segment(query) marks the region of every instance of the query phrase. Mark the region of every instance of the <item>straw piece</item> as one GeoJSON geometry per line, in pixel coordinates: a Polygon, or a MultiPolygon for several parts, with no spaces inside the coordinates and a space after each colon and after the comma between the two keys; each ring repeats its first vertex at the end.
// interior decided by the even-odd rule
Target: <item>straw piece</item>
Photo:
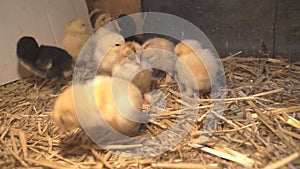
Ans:
{"type": "Polygon", "coordinates": [[[112,169],[114,167],[106,161],[103,156],[101,156],[98,152],[93,149],[91,149],[92,154],[94,155],[96,159],[97,159],[103,164],[107,167],[112,169]]]}
{"type": "MultiPolygon", "coordinates": [[[[126,169],[135,168],[167,168],[182,167],[191,168],[195,167],[238,168],[251,168],[240,165],[236,160],[244,161],[253,164],[252,168],[262,168],[289,156],[294,152],[300,152],[299,120],[300,116],[300,64],[291,63],[281,58],[241,58],[236,56],[242,52],[238,52],[227,58],[221,59],[225,74],[227,87],[217,88],[221,93],[199,93],[200,97],[193,100],[180,94],[179,87],[175,81],[162,85],[164,78],[159,78],[153,81],[151,89],[158,89],[159,92],[153,92],[153,105],[143,104],[143,110],[149,114],[154,122],[143,124],[138,136],[134,139],[144,138],[151,140],[143,142],[141,146],[137,143],[125,146],[117,139],[110,145],[115,151],[134,152],[137,147],[144,156],[150,155],[147,160],[133,159],[117,155],[98,146],[86,136],[83,130],[78,129],[70,130],[62,139],[58,137],[57,128],[52,118],[54,101],[60,94],[51,94],[56,83],[36,77],[24,78],[11,83],[0,86],[0,167],[13,168],[80,168],[84,169],[91,168],[122,168],[126,169]],[[171,147],[164,153],[154,156],[158,151],[156,147],[173,144],[175,142],[180,142],[171,147]],[[207,149],[202,150],[189,144],[204,145],[207,149]],[[217,97],[222,93],[227,95],[224,100],[217,97]],[[196,116],[187,117],[189,112],[196,112],[196,116]],[[224,107],[217,107],[215,103],[224,103],[224,107]],[[187,121],[187,124],[177,124],[179,120],[187,121]],[[183,138],[178,140],[182,132],[187,135],[183,138]],[[232,158],[236,161],[223,158],[220,153],[227,157],[232,158]],[[163,103],[159,100],[163,95],[165,99],[163,103]],[[174,133],[164,132],[172,128],[174,133]],[[180,114],[185,113],[185,118],[180,114]]],[[[300,162],[298,158],[278,168],[297,168],[300,162]]],[[[64,88],[72,84],[71,78],[63,81],[64,88]]]]}
{"type": "Polygon", "coordinates": [[[288,115],[283,116],[285,117],[280,117],[281,120],[290,125],[298,129],[299,131],[300,129],[300,121],[299,121],[296,119],[288,115]]]}
{"type": "MultiPolygon", "coordinates": [[[[52,153],[51,156],[57,157],[57,158],[69,163],[73,165],[76,165],[76,163],[69,159],[65,158],[60,155],[56,153],[52,153]]],[[[47,158],[48,158],[48,157],[47,156],[47,158]]]]}
{"type": "Polygon", "coordinates": [[[287,113],[298,112],[300,111],[300,106],[290,106],[292,107],[282,108],[277,108],[273,110],[272,109],[272,113],[280,114],[284,113],[289,114],[287,113]]]}
{"type": "Polygon", "coordinates": [[[236,59],[234,57],[239,55],[243,53],[243,51],[239,51],[235,53],[219,60],[221,60],[223,62],[227,60],[236,59]]]}
{"type": "MultiPolygon", "coordinates": [[[[213,132],[216,133],[221,133],[230,132],[234,132],[244,129],[251,127],[254,125],[256,125],[259,123],[253,123],[255,124],[250,124],[239,128],[224,130],[218,130],[213,132]]],[[[196,132],[192,132],[191,134],[193,137],[197,137],[197,136],[205,134],[209,134],[211,132],[199,131],[194,131],[196,132]]]]}
{"type": "Polygon", "coordinates": [[[13,150],[16,154],[20,154],[18,152],[18,149],[16,143],[15,137],[12,131],[11,130],[10,135],[12,147],[12,152],[13,150]]]}
{"type": "Polygon", "coordinates": [[[28,156],[27,143],[25,134],[20,129],[18,133],[19,134],[19,138],[21,145],[24,158],[25,160],[28,156]]]}
{"type": "Polygon", "coordinates": [[[36,165],[39,165],[44,167],[48,167],[54,169],[76,169],[80,167],[76,166],[70,166],[58,164],[51,161],[42,160],[26,159],[27,162],[32,163],[36,165]]]}
{"type": "Polygon", "coordinates": [[[300,134],[295,133],[287,130],[282,130],[283,132],[299,140],[300,140],[300,134]]]}
{"type": "Polygon", "coordinates": [[[163,129],[167,129],[167,126],[158,122],[152,120],[151,122],[150,120],[151,123],[163,129]]]}
{"type": "Polygon", "coordinates": [[[254,160],[249,158],[245,155],[241,153],[238,152],[226,147],[214,147],[215,151],[216,150],[230,154],[233,156],[237,157],[241,159],[245,162],[250,163],[252,164],[257,163],[260,165],[261,165],[260,163],[254,160]]]}
{"type": "Polygon", "coordinates": [[[155,164],[151,164],[151,167],[155,168],[159,168],[174,169],[219,169],[223,168],[216,165],[218,164],[205,165],[193,163],[153,163],[155,164]]]}
{"type": "Polygon", "coordinates": [[[225,59],[227,58],[221,59],[222,62],[226,62],[234,60],[239,61],[247,62],[258,61],[264,61],[274,63],[285,63],[282,61],[277,59],[269,58],[250,58],[252,57],[247,58],[243,58],[235,57],[236,58],[225,59]]]}
{"type": "Polygon", "coordinates": [[[141,144],[136,144],[134,145],[106,145],[105,148],[111,150],[123,150],[136,148],[144,146],[141,144]]]}
{"type": "Polygon", "coordinates": [[[6,128],[1,135],[0,140],[4,140],[3,139],[6,135],[10,129],[10,126],[6,128]]]}
{"type": "MultiPolygon", "coordinates": [[[[245,167],[252,167],[255,163],[255,161],[251,159],[246,157],[247,156],[242,156],[242,158],[239,156],[233,156],[237,154],[238,153],[233,154],[229,154],[218,150],[202,146],[198,144],[188,144],[192,147],[201,149],[201,150],[206,152],[220,157],[225,159],[233,161],[242,165],[245,167]]],[[[239,152],[238,154],[240,154],[239,152]]]]}
{"type": "Polygon", "coordinates": [[[278,89],[277,89],[269,91],[256,94],[250,96],[255,97],[256,97],[268,95],[277,93],[285,91],[284,90],[284,88],[280,88],[278,89]]]}
{"type": "Polygon", "coordinates": [[[5,144],[5,143],[1,138],[0,140],[1,144],[6,148],[5,150],[9,152],[7,153],[9,153],[19,162],[20,162],[21,165],[25,167],[29,167],[27,163],[20,158],[16,153],[9,148],[7,144],[5,144]]]}
{"type": "Polygon", "coordinates": [[[281,160],[274,163],[268,165],[263,168],[264,169],[275,169],[280,168],[285,165],[289,163],[298,158],[299,158],[299,153],[295,153],[293,154],[292,154],[282,159],[281,160]]]}

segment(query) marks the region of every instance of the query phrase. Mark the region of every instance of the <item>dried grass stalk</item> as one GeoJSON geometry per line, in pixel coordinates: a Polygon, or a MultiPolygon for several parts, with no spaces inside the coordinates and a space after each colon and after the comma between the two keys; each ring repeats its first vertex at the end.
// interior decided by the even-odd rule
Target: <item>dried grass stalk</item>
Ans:
{"type": "MultiPolygon", "coordinates": [[[[153,84],[161,90],[153,96],[154,100],[158,100],[157,104],[143,106],[154,119],[142,128],[140,137],[150,137],[162,133],[173,125],[182,112],[197,111],[199,115],[194,119],[195,123],[177,126],[178,130],[192,128],[186,137],[177,145],[168,151],[156,157],[150,157],[146,159],[131,159],[119,156],[103,149],[90,141],[81,129],[70,130],[64,138],[59,138],[56,128],[51,118],[54,101],[58,95],[51,94],[55,83],[35,77],[28,77],[0,87],[0,168],[108,168],[240,168],[250,167],[255,168],[282,168],[286,167],[293,168],[300,168],[299,154],[300,150],[300,108],[299,104],[300,98],[300,66],[296,64],[291,64],[280,58],[244,58],[236,57],[242,52],[237,52],[231,56],[221,59],[227,77],[227,98],[223,100],[211,98],[209,94],[202,95],[197,101],[198,105],[191,105],[190,98],[186,98],[181,95],[175,82],[159,85],[164,79],[158,79],[158,84],[153,84]],[[224,101],[225,108],[223,113],[211,111],[212,102],[224,101]],[[166,98],[166,108],[161,107],[159,99],[163,94],[166,98]],[[211,126],[212,119],[216,119],[214,128],[206,128],[211,126]]],[[[121,146],[117,139],[109,148],[119,151],[124,151],[143,146],[142,144],[121,146]]],[[[168,139],[176,139],[177,133],[169,134],[168,139]]],[[[67,86],[72,82],[67,80],[63,83],[67,86]]],[[[145,150],[146,153],[152,150],[145,150]]]]}

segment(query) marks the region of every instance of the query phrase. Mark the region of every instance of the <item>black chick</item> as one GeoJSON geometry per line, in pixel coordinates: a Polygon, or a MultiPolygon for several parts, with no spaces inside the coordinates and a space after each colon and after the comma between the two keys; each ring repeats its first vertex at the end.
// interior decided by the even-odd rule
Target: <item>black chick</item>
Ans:
{"type": "Polygon", "coordinates": [[[17,43],[17,55],[19,59],[22,66],[32,73],[40,77],[56,81],[56,85],[54,91],[54,92],[58,92],[61,87],[61,81],[62,79],[71,75],[73,64],[73,60],[71,56],[64,50],[60,48],[51,46],[47,46],[43,45],[39,46],[34,37],[24,36],[17,43]]]}

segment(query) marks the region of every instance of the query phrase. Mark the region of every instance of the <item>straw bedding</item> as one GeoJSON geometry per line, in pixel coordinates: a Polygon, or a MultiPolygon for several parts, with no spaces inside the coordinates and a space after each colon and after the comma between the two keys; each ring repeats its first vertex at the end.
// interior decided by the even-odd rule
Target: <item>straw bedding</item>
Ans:
{"type": "MultiPolygon", "coordinates": [[[[199,101],[199,115],[190,132],[180,143],[170,150],[156,157],[143,159],[132,159],[119,156],[102,149],[89,140],[81,129],[75,129],[67,133],[65,137],[59,139],[57,130],[51,118],[53,104],[57,95],[52,95],[53,83],[34,77],[19,80],[0,87],[0,168],[128,168],[255,168],[300,168],[300,160],[299,156],[300,148],[300,67],[298,63],[290,64],[283,59],[261,58],[241,58],[234,55],[221,60],[226,74],[227,86],[227,98],[225,102],[225,110],[219,121],[215,133],[208,135],[200,129],[208,117],[206,112],[209,108],[211,103],[209,96],[202,96],[199,101]],[[198,137],[208,137],[206,141],[201,141],[198,137]]],[[[182,101],[178,95],[176,85],[160,85],[167,97],[166,109],[158,119],[146,124],[141,132],[142,135],[158,134],[172,125],[174,118],[179,111],[182,101]]],[[[131,148],[135,146],[123,147],[119,145],[111,145],[118,149],[131,148]]],[[[155,105],[151,108],[154,113],[159,105],[155,105]]],[[[157,93],[156,100],[160,97],[161,93],[157,93]]],[[[69,85],[70,81],[65,81],[65,86],[69,85]]],[[[144,109],[150,109],[146,105],[144,109]]]]}

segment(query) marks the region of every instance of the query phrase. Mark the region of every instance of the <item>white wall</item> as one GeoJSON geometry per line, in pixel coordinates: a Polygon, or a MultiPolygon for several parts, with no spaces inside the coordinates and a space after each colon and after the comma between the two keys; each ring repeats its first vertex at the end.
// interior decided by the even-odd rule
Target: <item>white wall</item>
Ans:
{"type": "Polygon", "coordinates": [[[40,44],[59,46],[64,35],[65,29],[65,24],[71,20],[77,18],[83,18],[89,25],[89,31],[92,32],[85,0],[0,0],[0,76],[0,85],[22,78],[25,70],[18,66],[18,60],[16,54],[16,44],[19,38],[25,35],[33,36],[38,42],[40,44]]]}

